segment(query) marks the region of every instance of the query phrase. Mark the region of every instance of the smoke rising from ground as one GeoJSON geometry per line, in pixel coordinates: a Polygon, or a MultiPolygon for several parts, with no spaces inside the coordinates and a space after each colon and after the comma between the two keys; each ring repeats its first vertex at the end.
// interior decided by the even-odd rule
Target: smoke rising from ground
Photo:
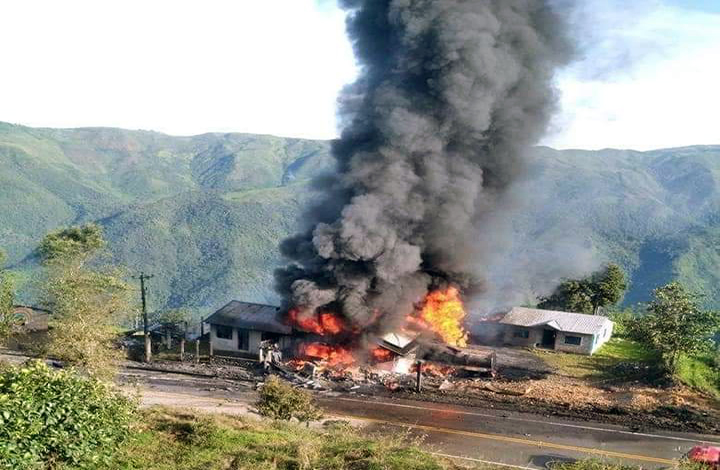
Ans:
{"type": "Polygon", "coordinates": [[[276,272],[277,287],[287,304],[311,313],[328,309],[341,314],[352,324],[363,327],[382,317],[381,324],[391,326],[411,312],[430,289],[451,284],[459,286],[467,297],[481,298],[489,285],[483,266],[508,249],[514,209],[527,194],[512,192],[513,184],[525,174],[529,148],[544,134],[557,100],[551,83],[555,69],[571,60],[572,52],[565,35],[565,24],[547,1],[532,0],[340,0],[349,13],[347,28],[362,70],[359,80],[345,89],[340,98],[340,115],[345,128],[333,147],[338,172],[317,182],[324,195],[321,202],[306,214],[307,231],[283,242],[280,249],[292,264],[276,272]]]}

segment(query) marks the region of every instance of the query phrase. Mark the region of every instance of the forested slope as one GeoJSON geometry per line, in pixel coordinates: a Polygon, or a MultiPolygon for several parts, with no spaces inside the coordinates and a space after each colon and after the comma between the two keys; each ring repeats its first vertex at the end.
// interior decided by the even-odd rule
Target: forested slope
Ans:
{"type": "MultiPolygon", "coordinates": [[[[327,142],[241,134],[208,134],[190,137],[175,137],[153,132],[98,128],[68,130],[31,128],[0,123],[0,246],[9,252],[12,266],[19,274],[31,272],[36,261],[32,251],[45,233],[56,227],[92,221],[102,224],[109,242],[111,258],[132,272],[143,270],[156,274],[152,282],[153,308],[188,306],[203,312],[223,304],[232,298],[273,302],[272,271],[279,262],[277,242],[297,229],[298,217],[311,196],[309,179],[333,167],[327,142]]],[[[654,287],[676,277],[706,294],[707,304],[720,306],[720,245],[717,237],[720,233],[720,146],[700,146],[644,152],[621,150],[582,151],[536,148],[527,179],[520,187],[527,204],[514,229],[538,245],[573,238],[599,259],[619,261],[631,274],[632,285],[626,303],[644,301],[654,287]]],[[[29,288],[22,289],[25,300],[33,301],[29,288]]]]}

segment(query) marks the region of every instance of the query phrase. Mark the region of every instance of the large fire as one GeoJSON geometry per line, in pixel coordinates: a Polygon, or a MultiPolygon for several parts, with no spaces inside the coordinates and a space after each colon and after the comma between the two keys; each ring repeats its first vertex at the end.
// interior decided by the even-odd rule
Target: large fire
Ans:
{"type": "MultiPolygon", "coordinates": [[[[376,347],[362,352],[353,350],[343,341],[344,345],[337,344],[340,337],[354,342],[351,337],[360,333],[358,329],[349,327],[340,316],[329,312],[317,313],[295,308],[289,311],[288,318],[291,324],[300,330],[326,337],[328,342],[311,342],[302,344],[299,348],[296,366],[301,367],[307,361],[312,361],[317,364],[336,369],[352,366],[357,362],[355,354],[364,362],[367,358],[375,362],[388,362],[397,356],[386,348],[376,347]]],[[[417,330],[428,330],[433,332],[448,345],[463,347],[467,345],[468,335],[462,325],[466,314],[458,289],[453,286],[446,289],[430,292],[414,315],[407,317],[407,328],[417,330]]],[[[376,321],[382,317],[377,315],[372,318],[376,321]]]]}
{"type": "Polygon", "coordinates": [[[340,346],[328,345],[323,343],[315,342],[301,345],[299,351],[301,356],[321,361],[330,367],[336,367],[341,366],[346,367],[355,364],[355,359],[351,351],[340,346]]]}
{"type": "Polygon", "coordinates": [[[449,287],[444,290],[440,290],[429,293],[426,297],[418,318],[427,328],[435,332],[449,345],[463,347],[467,345],[468,335],[462,325],[466,313],[461,299],[459,290],[454,287],[449,287]]]}
{"type": "Polygon", "coordinates": [[[394,356],[392,352],[386,349],[380,347],[376,347],[370,350],[370,355],[373,360],[380,362],[384,362],[392,360],[394,356]]]}
{"type": "Polygon", "coordinates": [[[303,331],[315,333],[321,335],[336,335],[340,333],[345,329],[342,320],[336,315],[328,312],[317,314],[304,312],[299,309],[295,308],[289,311],[289,321],[303,331]]]}

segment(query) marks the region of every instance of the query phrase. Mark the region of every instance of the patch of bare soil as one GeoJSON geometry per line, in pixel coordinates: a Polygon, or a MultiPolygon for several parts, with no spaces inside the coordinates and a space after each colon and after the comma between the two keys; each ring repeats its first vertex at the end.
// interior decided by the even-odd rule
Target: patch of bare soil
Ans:
{"type": "MultiPolygon", "coordinates": [[[[304,386],[313,390],[412,399],[533,413],[582,420],[590,420],[626,426],[634,430],[649,430],[660,429],[708,434],[720,434],[720,404],[711,399],[703,397],[692,390],[682,386],[664,387],[650,386],[641,381],[632,382],[624,385],[594,384],[584,379],[550,374],[530,375],[523,378],[515,374],[501,375],[496,378],[467,378],[436,376],[424,377],[422,394],[414,392],[414,376],[397,374],[348,374],[342,376],[329,374],[314,378],[294,381],[299,386],[304,386]]],[[[264,381],[265,372],[256,362],[231,359],[214,358],[210,363],[201,363],[164,361],[152,364],[153,370],[213,377],[254,384],[264,381]]],[[[128,363],[130,367],[147,368],[143,363],[128,363]]]]}
{"type": "Polygon", "coordinates": [[[459,379],[451,381],[444,386],[427,383],[428,387],[420,394],[406,390],[392,395],[400,397],[511,410],[580,419],[589,419],[601,422],[623,425],[635,430],[661,429],[709,434],[720,434],[720,408],[717,402],[699,395],[686,387],[657,388],[637,385],[598,387],[581,380],[552,375],[540,380],[509,380],[459,379]]]}

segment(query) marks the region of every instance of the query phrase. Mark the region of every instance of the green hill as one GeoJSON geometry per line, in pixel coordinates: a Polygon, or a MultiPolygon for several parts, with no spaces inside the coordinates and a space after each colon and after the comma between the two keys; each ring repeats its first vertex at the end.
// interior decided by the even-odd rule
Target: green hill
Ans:
{"type": "MultiPolygon", "coordinates": [[[[46,232],[59,226],[96,221],[104,227],[113,259],[133,272],[143,270],[157,274],[152,283],[153,308],[187,306],[206,311],[237,297],[252,301],[277,301],[272,289],[272,271],[278,263],[277,241],[295,231],[302,208],[312,196],[308,179],[333,167],[327,142],[241,134],[207,134],[189,137],[175,137],[153,132],[100,128],[74,129],[39,129],[0,123],[0,246],[7,250],[14,270],[30,272],[36,263],[32,252],[46,232]]],[[[655,286],[677,277],[706,295],[707,304],[720,307],[720,244],[716,241],[720,232],[720,146],[699,146],[646,152],[619,150],[583,151],[536,148],[530,170],[530,178],[518,187],[528,202],[527,215],[516,221],[516,231],[539,246],[573,240],[601,259],[615,259],[631,273],[632,284],[626,303],[644,301],[655,286]]],[[[30,289],[23,289],[25,300],[32,301],[30,289]]]]}

